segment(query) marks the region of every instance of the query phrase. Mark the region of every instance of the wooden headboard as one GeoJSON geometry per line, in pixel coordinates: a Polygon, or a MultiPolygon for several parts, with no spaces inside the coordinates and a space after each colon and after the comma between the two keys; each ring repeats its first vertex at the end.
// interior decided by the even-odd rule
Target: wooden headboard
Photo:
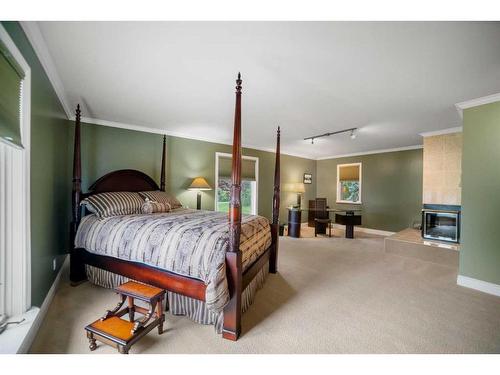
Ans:
{"type": "Polygon", "coordinates": [[[88,195],[96,194],[106,192],[116,192],[123,191],[136,192],[143,191],[160,190],[160,189],[156,182],[150,177],[141,171],[129,169],[124,169],[111,172],[101,177],[90,186],[88,195]]]}
{"type": "Polygon", "coordinates": [[[113,171],[101,177],[91,185],[88,192],[82,192],[81,187],[81,115],[80,106],[77,104],[75,124],[74,152],[73,163],[72,212],[72,219],[70,233],[70,244],[73,248],[74,239],[81,217],[81,212],[80,203],[82,199],[91,195],[106,192],[115,192],[124,191],[133,192],[157,190],[165,191],[165,174],[166,140],[166,136],[163,137],[163,143],[161,169],[160,186],[149,176],[140,171],[131,169],[125,169],[113,171]]]}

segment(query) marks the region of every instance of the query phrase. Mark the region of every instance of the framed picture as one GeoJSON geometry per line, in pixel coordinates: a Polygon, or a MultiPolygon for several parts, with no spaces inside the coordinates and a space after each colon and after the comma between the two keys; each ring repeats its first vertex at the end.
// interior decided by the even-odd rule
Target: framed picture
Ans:
{"type": "Polygon", "coordinates": [[[312,184],[312,174],[304,173],[303,182],[305,184],[312,184]]]}

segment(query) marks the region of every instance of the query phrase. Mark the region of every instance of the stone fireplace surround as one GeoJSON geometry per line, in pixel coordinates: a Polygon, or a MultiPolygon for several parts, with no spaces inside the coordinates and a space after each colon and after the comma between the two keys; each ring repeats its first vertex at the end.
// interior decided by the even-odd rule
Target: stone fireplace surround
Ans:
{"type": "Polygon", "coordinates": [[[422,133],[424,146],[423,153],[423,204],[446,205],[461,205],[461,170],[462,148],[462,132],[456,131],[446,134],[422,133]]]}

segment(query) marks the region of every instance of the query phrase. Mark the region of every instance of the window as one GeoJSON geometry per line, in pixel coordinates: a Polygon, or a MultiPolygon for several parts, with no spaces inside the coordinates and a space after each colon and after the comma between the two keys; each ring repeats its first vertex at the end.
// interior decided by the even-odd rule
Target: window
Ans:
{"type": "Polygon", "coordinates": [[[0,25],[0,80],[1,84],[0,95],[0,315],[17,316],[26,312],[31,304],[30,225],[30,121],[31,79],[29,66],[2,25],[0,25]]]}
{"type": "MultiPolygon", "coordinates": [[[[258,210],[257,206],[258,188],[258,158],[242,156],[242,173],[241,194],[242,214],[257,214],[258,210]]],[[[231,183],[232,158],[230,154],[216,153],[216,174],[215,179],[216,183],[215,206],[215,211],[225,212],[229,211],[231,183]]]]}
{"type": "Polygon", "coordinates": [[[353,163],[351,164],[343,164],[337,165],[337,203],[350,203],[361,204],[361,175],[362,167],[361,163],[353,163]]]}

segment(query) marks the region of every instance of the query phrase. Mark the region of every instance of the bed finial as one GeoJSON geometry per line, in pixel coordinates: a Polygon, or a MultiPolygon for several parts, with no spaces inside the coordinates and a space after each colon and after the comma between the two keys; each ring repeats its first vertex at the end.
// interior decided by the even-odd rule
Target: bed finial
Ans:
{"type": "Polygon", "coordinates": [[[238,76],[236,82],[237,86],[236,87],[236,91],[237,95],[239,93],[241,94],[242,85],[241,74],[239,71],[238,76]]]}
{"type": "Polygon", "coordinates": [[[163,139],[162,157],[161,168],[160,188],[161,191],[165,191],[165,170],[166,146],[166,134],[165,136],[164,134],[163,139]]]}

